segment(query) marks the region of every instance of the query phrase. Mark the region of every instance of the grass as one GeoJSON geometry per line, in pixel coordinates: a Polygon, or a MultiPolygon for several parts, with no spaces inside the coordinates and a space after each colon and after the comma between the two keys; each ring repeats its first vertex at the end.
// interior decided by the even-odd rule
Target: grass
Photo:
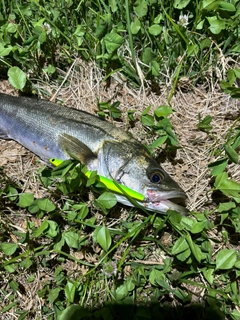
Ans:
{"type": "MultiPolygon", "coordinates": [[[[218,126],[215,122],[218,116],[203,115],[195,113],[190,122],[196,121],[195,132],[204,133],[204,139],[211,143],[211,157],[204,155],[208,160],[207,188],[202,191],[206,196],[201,210],[194,209],[189,216],[183,217],[176,212],[170,212],[165,216],[140,211],[135,208],[123,208],[115,205],[114,196],[106,192],[99,196],[94,185],[86,187],[86,180],[81,178],[80,169],[70,162],[61,170],[39,169],[38,178],[42,184],[40,196],[17,181],[13,182],[3,168],[1,172],[0,205],[1,214],[0,223],[0,279],[1,283],[0,312],[2,318],[35,319],[123,319],[178,318],[195,317],[199,319],[240,319],[239,290],[239,190],[239,117],[232,121],[221,136],[217,134],[218,126]]],[[[2,1],[0,5],[1,19],[0,70],[14,87],[29,93],[37,91],[37,83],[55,82],[69,84],[69,78],[62,75],[79,56],[88,62],[94,61],[102,71],[101,81],[109,85],[115,82],[117,75],[136,91],[139,86],[156,92],[167,84],[166,104],[162,105],[152,113],[150,108],[127,110],[126,122],[134,124],[155,154],[163,153],[171,158],[173,152],[180,151],[178,141],[168,117],[175,108],[171,106],[184,78],[192,86],[207,83],[207,91],[221,83],[223,89],[234,97],[238,97],[239,90],[235,84],[240,75],[236,60],[239,52],[239,2],[201,1],[197,2],[183,1],[166,2],[150,1],[125,2],[111,0],[108,6],[102,1],[63,1],[47,2],[43,1],[23,2],[2,1]]],[[[121,116],[119,103],[99,100],[98,111],[100,116],[106,116],[113,121],[121,116]]],[[[184,130],[178,130],[179,138],[185,134],[184,130]]]]}
{"type": "Polygon", "coordinates": [[[230,57],[237,58],[239,47],[238,29],[239,21],[239,2],[231,3],[215,1],[206,1],[194,2],[186,1],[164,2],[140,0],[135,2],[111,0],[108,6],[103,1],[83,1],[79,2],[71,1],[66,2],[60,0],[53,3],[38,1],[27,3],[19,1],[18,4],[3,1],[1,5],[1,56],[0,65],[3,72],[7,73],[9,67],[18,66],[27,74],[29,80],[37,76],[43,80],[58,77],[57,68],[66,70],[75,57],[79,56],[88,61],[95,60],[105,73],[105,79],[110,80],[111,75],[120,71],[132,85],[138,86],[147,82],[151,83],[153,89],[159,81],[166,82],[166,76],[172,81],[186,76],[191,78],[192,83],[205,81],[211,69],[212,77],[218,77],[217,68],[223,73],[220,57],[230,57]]]}

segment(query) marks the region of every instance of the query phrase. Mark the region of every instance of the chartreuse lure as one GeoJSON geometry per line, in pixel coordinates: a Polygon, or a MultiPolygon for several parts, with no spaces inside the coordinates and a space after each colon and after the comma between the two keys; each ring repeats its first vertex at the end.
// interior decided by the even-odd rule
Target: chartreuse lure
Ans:
{"type": "MultiPolygon", "coordinates": [[[[125,186],[103,176],[97,174],[96,179],[97,180],[105,185],[108,190],[121,194],[125,196],[127,196],[126,195],[139,201],[143,201],[145,196],[125,186]]],[[[63,160],[52,158],[48,160],[50,161],[50,163],[57,167],[58,166],[63,162],[63,160]]],[[[88,171],[84,174],[89,178],[92,172],[90,171],[88,171]]]]}

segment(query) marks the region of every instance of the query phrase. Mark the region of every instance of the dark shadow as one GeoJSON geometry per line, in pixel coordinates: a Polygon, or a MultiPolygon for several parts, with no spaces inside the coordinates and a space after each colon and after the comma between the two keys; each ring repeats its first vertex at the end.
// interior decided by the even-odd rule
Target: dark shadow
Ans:
{"type": "Polygon", "coordinates": [[[206,306],[199,304],[189,304],[185,306],[179,306],[173,307],[168,304],[151,303],[147,306],[137,306],[133,304],[125,304],[124,303],[107,304],[101,308],[91,311],[85,309],[78,305],[73,305],[67,308],[60,317],[59,320],[101,319],[106,320],[114,320],[112,319],[121,320],[142,320],[146,319],[169,320],[176,320],[180,319],[189,320],[221,320],[225,319],[225,315],[220,310],[216,302],[216,305],[206,306]]]}

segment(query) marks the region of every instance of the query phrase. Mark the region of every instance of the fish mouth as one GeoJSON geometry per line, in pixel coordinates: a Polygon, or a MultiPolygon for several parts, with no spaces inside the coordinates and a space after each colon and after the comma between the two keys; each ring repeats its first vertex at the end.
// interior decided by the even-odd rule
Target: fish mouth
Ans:
{"type": "Polygon", "coordinates": [[[145,206],[157,210],[161,211],[162,210],[166,212],[168,210],[173,210],[177,211],[183,215],[187,215],[189,211],[187,208],[179,204],[184,204],[185,199],[186,200],[187,196],[185,192],[181,190],[167,191],[160,192],[156,190],[150,189],[148,190],[147,191],[147,195],[145,198],[145,206]]]}
{"type": "Polygon", "coordinates": [[[187,196],[185,192],[181,190],[179,191],[159,191],[152,189],[148,189],[146,199],[151,202],[157,202],[170,199],[176,203],[183,202],[186,200],[187,196]]]}

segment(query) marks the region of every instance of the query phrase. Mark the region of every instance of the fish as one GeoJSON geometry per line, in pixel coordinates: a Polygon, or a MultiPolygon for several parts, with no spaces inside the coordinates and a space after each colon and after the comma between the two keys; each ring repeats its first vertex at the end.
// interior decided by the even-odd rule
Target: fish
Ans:
{"type": "Polygon", "coordinates": [[[139,206],[147,210],[165,214],[169,209],[177,211],[183,215],[187,214],[187,209],[178,203],[183,202],[187,197],[183,190],[157,162],[147,148],[130,134],[118,128],[109,122],[87,112],[65,106],[42,99],[21,96],[16,97],[0,93],[0,139],[10,139],[14,140],[32,152],[51,167],[50,159],[59,159],[66,160],[71,158],[76,159],[86,166],[91,171],[96,171],[99,175],[113,180],[143,195],[144,199],[140,201],[133,201],[123,194],[116,194],[117,201],[128,206],[139,206]]]}

